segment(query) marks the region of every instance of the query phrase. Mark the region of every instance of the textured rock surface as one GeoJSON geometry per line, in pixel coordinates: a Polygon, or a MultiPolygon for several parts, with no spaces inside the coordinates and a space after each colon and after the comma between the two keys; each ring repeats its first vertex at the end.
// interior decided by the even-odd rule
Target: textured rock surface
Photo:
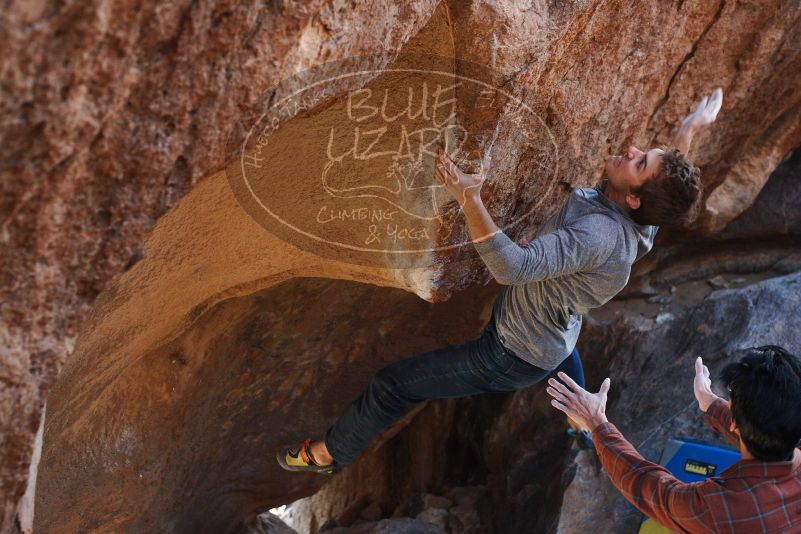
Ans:
{"type": "Polygon", "coordinates": [[[226,142],[243,138],[243,125],[261,112],[265,94],[277,81],[300,68],[353,55],[387,53],[386,62],[428,19],[436,2],[354,2],[341,5],[323,0],[245,5],[232,2],[75,2],[63,5],[40,2],[11,2],[0,16],[0,70],[4,81],[0,89],[0,136],[4,149],[0,158],[0,304],[2,311],[0,377],[4,385],[0,410],[0,525],[8,529],[17,499],[22,495],[33,440],[47,392],[68,353],[73,350],[79,327],[97,295],[144,254],[143,238],[156,220],[204,176],[223,167],[228,156],[226,142]]]}
{"type": "Polygon", "coordinates": [[[330,532],[333,534],[446,534],[447,530],[437,525],[423,521],[406,518],[398,518],[396,519],[385,519],[375,522],[368,522],[349,528],[336,528],[330,532]]]}
{"type": "MultiPolygon", "coordinates": [[[[134,348],[133,356],[107,360],[101,370],[97,359],[127,338],[133,347],[138,330],[119,331],[119,338],[98,330],[101,347],[70,360],[53,392],[56,399],[62,386],[69,390],[74,382],[83,384],[81,393],[48,405],[43,454],[37,488],[35,531],[77,531],[95,522],[124,531],[229,532],[256,514],[314,491],[326,478],[310,475],[288,477],[276,464],[273,453],[281,444],[295,442],[328,425],[380,367],[412,350],[425,350],[462,340],[465,330],[476,333],[489,314],[487,290],[461,294],[446,303],[430,304],[407,292],[336,280],[297,278],[253,295],[229,299],[200,316],[186,332],[156,348],[134,348]],[[100,380],[97,384],[83,383],[89,366],[100,380]],[[60,412],[81,414],[77,420],[52,413],[60,412]],[[92,513],[71,514],[76,505],[92,513]],[[102,486],[104,497],[99,500],[97,491],[102,486]]],[[[137,300],[136,294],[125,290],[116,298],[137,300]]]]}
{"type": "Polygon", "coordinates": [[[270,512],[266,512],[257,516],[252,524],[247,525],[245,532],[248,534],[297,534],[295,530],[286,525],[280,518],[270,512]]]}
{"type": "MultiPolygon", "coordinates": [[[[654,5],[645,10],[621,1],[521,6],[479,2],[400,2],[380,9],[371,3],[289,2],[258,8],[226,4],[72,4],[14,3],[4,10],[0,36],[3,72],[0,177],[2,312],[0,378],[7,386],[0,396],[2,526],[7,529],[22,491],[43,402],[68,353],[73,354],[50,398],[37,503],[37,532],[67,527],[174,528],[197,524],[199,511],[215,510],[211,524],[235,528],[249,515],[316,490],[318,482],[301,478],[286,485],[264,462],[261,467],[238,464],[286,437],[275,429],[287,419],[277,411],[265,422],[263,405],[243,403],[238,421],[228,407],[230,391],[249,387],[279,390],[274,384],[243,376],[249,363],[211,345],[230,348],[240,341],[216,339],[226,326],[251,324],[254,331],[271,331],[298,303],[297,295],[268,296],[266,302],[224,301],[265,290],[296,277],[337,278],[402,289],[436,302],[488,277],[469,245],[435,257],[424,255],[420,272],[404,271],[392,255],[372,267],[313,255],[266,233],[236,202],[221,171],[271,95],[268,89],[280,79],[322,61],[381,53],[380,65],[391,66],[396,50],[449,52],[495,69],[497,84],[533,108],[548,128],[550,144],[529,141],[508,124],[509,114],[462,108],[458,119],[482,136],[497,128],[486,200],[499,223],[525,222],[508,230],[515,238],[526,239],[571,186],[589,185],[598,176],[600,158],[630,143],[668,142],[677,122],[699,96],[720,84],[726,96],[718,124],[696,140],[695,161],[701,165],[709,193],[702,228],[718,229],[750,204],[777,163],[801,140],[801,97],[796,90],[801,64],[798,3],[765,0],[654,5]],[[218,456],[212,439],[226,422],[237,445],[252,447],[251,456],[218,456]],[[257,422],[273,432],[262,441],[242,438],[257,422]],[[216,487],[195,484],[194,478],[211,470],[216,487]],[[171,499],[153,500],[162,487],[177,490],[171,499]],[[211,372],[226,364],[234,367],[224,378],[211,372]],[[268,325],[252,323],[261,312],[269,314],[268,325]],[[202,381],[186,379],[190,372],[204,374],[202,381]]],[[[424,348],[414,296],[409,295],[376,326],[371,317],[354,322],[362,303],[341,304],[354,289],[346,283],[303,328],[289,322],[263,349],[307,338],[294,394],[335,387],[330,375],[316,375],[320,353],[339,349],[311,320],[342,321],[342,339],[358,344],[346,356],[354,362],[370,361],[371,344],[358,345],[365,329],[383,331],[414,323],[393,349],[393,359],[444,342],[444,332],[424,348]]],[[[465,339],[476,332],[491,295],[476,288],[473,308],[443,307],[469,317],[467,325],[449,325],[448,339],[465,339]]],[[[367,368],[329,402],[324,394],[307,424],[318,428],[370,377],[367,368]]],[[[446,235],[431,236],[432,245],[459,241],[466,234],[458,218],[446,235]]],[[[555,467],[531,460],[526,469],[548,474],[555,467]]],[[[529,495],[556,498],[543,489],[529,495]]]]}
{"type": "Polygon", "coordinates": [[[794,151],[776,170],[765,185],[751,207],[729,224],[717,237],[724,240],[738,239],[751,241],[784,236],[801,235],[801,211],[797,209],[801,202],[801,148],[794,151]]]}

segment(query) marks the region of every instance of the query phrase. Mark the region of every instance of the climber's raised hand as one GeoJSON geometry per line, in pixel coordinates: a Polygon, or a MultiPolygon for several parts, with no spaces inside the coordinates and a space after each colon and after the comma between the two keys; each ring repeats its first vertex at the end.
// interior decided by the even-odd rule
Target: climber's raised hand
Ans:
{"type": "Polygon", "coordinates": [[[716,88],[710,95],[704,97],[693,112],[684,117],[678,129],[673,142],[673,145],[686,155],[689,151],[693,135],[701,127],[710,124],[716,120],[717,115],[721,108],[723,95],[721,88],[716,88]]]}
{"type": "Polygon", "coordinates": [[[716,88],[710,95],[704,97],[693,112],[685,117],[682,121],[681,126],[689,126],[698,127],[710,124],[716,120],[717,115],[721,108],[723,95],[721,88],[716,88]]]}
{"type": "Polygon", "coordinates": [[[436,178],[452,196],[456,199],[460,206],[464,206],[470,196],[480,196],[480,189],[483,184],[485,175],[483,173],[473,174],[469,174],[464,172],[453,162],[442,148],[438,148],[437,153],[438,154],[435,162],[436,178]]]}

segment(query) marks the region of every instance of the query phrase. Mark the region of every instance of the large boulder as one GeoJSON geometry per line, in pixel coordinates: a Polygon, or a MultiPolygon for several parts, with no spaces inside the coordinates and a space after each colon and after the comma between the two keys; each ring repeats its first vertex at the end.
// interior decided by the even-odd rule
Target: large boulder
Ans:
{"type": "Polygon", "coordinates": [[[0,88],[0,137],[4,149],[0,155],[0,346],[0,380],[4,385],[0,394],[0,531],[10,529],[18,499],[24,490],[33,443],[47,394],[68,354],[74,351],[79,328],[94,304],[95,298],[149,251],[143,241],[157,219],[206,176],[223,168],[232,154],[227,142],[235,145],[247,133],[242,124],[249,124],[262,112],[266,93],[281,79],[317,63],[364,55],[377,58],[377,66],[389,64],[399,48],[429,20],[436,1],[352,2],[345,8],[323,0],[245,5],[234,2],[81,2],[65,5],[42,2],[14,2],[0,12],[0,69],[4,81],[0,88]]]}
{"type": "MultiPolygon", "coordinates": [[[[45,399],[49,399],[36,501],[36,531],[106,527],[124,531],[237,528],[266,508],[316,491],[319,480],[281,476],[267,458],[251,463],[279,442],[324,427],[380,363],[370,355],[387,347],[382,333],[407,328],[385,361],[476,334],[495,290],[472,249],[459,212],[432,184],[430,153],[421,159],[422,170],[371,163],[340,169],[322,191],[341,195],[367,186],[382,193],[364,201],[369,219],[394,206],[420,224],[381,227],[392,244],[352,254],[354,245],[369,229],[352,198],[340,199],[323,246],[308,227],[274,225],[275,211],[319,224],[320,169],[326,146],[307,141],[350,119],[354,95],[461,81],[449,122],[438,125],[446,142],[467,141],[461,162],[470,167],[484,151],[493,162],[484,197],[496,220],[517,240],[526,240],[573,186],[590,185],[599,175],[601,158],[629,144],[668,143],[679,120],[701,96],[719,84],[727,95],[718,123],[697,138],[693,158],[702,167],[707,194],[700,232],[718,230],[754,200],[772,169],[801,138],[799,94],[801,6],[770,0],[653,6],[645,10],[622,1],[527,5],[421,1],[335,5],[324,1],[243,7],[230,4],[161,3],[73,4],[16,3],[2,13],[2,127],[0,275],[3,279],[0,377],[5,384],[0,405],[2,528],[9,528],[27,476],[45,399]],[[250,135],[268,107],[310,79],[302,77],[327,62],[367,74],[311,91],[301,107],[287,108],[269,142],[250,135]],[[242,160],[274,149],[275,165],[263,167],[260,185],[284,170],[283,197],[248,195],[242,160]],[[421,304],[445,301],[463,292],[472,305],[424,308],[445,330],[420,339],[421,304]],[[341,280],[322,302],[310,277],[341,280]],[[349,297],[357,283],[369,284],[375,308],[349,297]],[[284,398],[302,402],[307,415],[297,427],[285,428],[294,408],[284,398]],[[362,182],[367,177],[403,185],[406,196],[388,203],[386,182],[362,182]],[[234,352],[261,332],[275,332],[253,352],[234,352]],[[261,351],[282,353],[292,365],[274,369],[261,351]],[[332,338],[322,335],[336,320],[342,330],[332,338]],[[360,373],[348,375],[341,363],[350,361],[360,373]],[[411,255],[397,243],[415,239],[411,255]],[[455,312],[467,318],[464,324],[449,321],[455,312]],[[244,439],[259,424],[258,438],[244,439]]],[[[336,142],[353,138],[352,126],[336,142]]]]}

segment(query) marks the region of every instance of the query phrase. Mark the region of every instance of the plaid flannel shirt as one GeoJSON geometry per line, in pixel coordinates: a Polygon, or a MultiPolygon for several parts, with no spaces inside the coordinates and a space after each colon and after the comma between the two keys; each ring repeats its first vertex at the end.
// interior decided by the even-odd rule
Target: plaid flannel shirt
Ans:
{"type": "MultiPolygon", "coordinates": [[[[682,483],[662,466],[644,459],[612,423],[604,423],[593,430],[593,440],[601,462],[616,488],[639,510],[661,524],[677,532],[701,533],[712,532],[732,534],[777,533],[801,533],[801,450],[796,449],[792,461],[765,462],[756,460],[741,460],[716,476],[700,482],[682,483]]],[[[707,410],[705,420],[732,444],[739,448],[739,438],[729,430],[732,417],[728,404],[719,398],[707,410]]]]}

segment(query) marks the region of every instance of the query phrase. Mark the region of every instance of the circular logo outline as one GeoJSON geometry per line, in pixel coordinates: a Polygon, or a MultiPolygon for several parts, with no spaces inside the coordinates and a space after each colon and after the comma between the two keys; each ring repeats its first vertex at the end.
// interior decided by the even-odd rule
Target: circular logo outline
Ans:
{"type": "MultiPolygon", "coordinates": [[[[312,88],[338,80],[367,75],[377,76],[389,73],[432,74],[476,84],[502,95],[523,108],[542,125],[550,140],[555,154],[552,178],[558,175],[559,158],[557,144],[550,129],[527,103],[507,91],[480,80],[454,72],[426,69],[388,67],[383,69],[361,70],[329,77],[309,83],[285,96],[275,103],[270,105],[268,110],[262,113],[249,130],[242,143],[243,150],[239,158],[239,162],[242,179],[253,201],[276,222],[302,236],[332,246],[363,253],[419,254],[453,250],[475,242],[472,238],[460,242],[413,249],[369,248],[327,239],[298,227],[271,210],[254,191],[245,169],[246,148],[250,139],[256,134],[256,128],[272,110],[280,108],[281,105],[312,88]]],[[[547,189],[533,205],[530,209],[499,228],[502,232],[517,224],[535,210],[548,198],[555,188],[557,181],[551,178],[547,189]]],[[[504,119],[501,114],[498,119],[504,119]]],[[[439,214],[436,218],[442,220],[439,214]]]]}

